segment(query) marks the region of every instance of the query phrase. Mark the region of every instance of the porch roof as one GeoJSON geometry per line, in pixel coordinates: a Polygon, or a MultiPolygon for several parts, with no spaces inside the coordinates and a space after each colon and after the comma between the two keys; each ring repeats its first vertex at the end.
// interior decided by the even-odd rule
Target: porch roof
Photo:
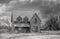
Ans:
{"type": "Polygon", "coordinates": [[[30,25],[28,24],[14,24],[15,27],[30,27],[30,25]]]}

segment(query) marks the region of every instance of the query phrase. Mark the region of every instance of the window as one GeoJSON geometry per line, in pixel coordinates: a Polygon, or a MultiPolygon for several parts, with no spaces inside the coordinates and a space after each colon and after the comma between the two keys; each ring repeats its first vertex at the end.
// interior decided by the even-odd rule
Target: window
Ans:
{"type": "Polygon", "coordinates": [[[32,31],[34,32],[38,32],[38,26],[33,26],[32,31]]]}
{"type": "Polygon", "coordinates": [[[37,19],[35,17],[34,23],[37,23],[37,19]]]}

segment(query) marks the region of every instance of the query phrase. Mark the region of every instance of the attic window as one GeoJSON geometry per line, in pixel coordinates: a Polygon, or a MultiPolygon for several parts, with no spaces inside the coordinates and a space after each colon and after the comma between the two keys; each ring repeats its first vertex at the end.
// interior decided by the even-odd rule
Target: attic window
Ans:
{"type": "Polygon", "coordinates": [[[37,19],[35,17],[34,23],[37,23],[37,19]]]}

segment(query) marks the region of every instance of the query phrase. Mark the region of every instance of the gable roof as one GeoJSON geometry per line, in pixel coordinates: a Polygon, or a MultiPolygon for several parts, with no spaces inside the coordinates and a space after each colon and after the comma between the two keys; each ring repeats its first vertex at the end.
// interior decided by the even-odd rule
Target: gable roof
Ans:
{"type": "Polygon", "coordinates": [[[30,21],[32,21],[32,20],[35,16],[39,19],[40,23],[41,21],[38,15],[37,14],[36,12],[31,19],[30,21]]]}

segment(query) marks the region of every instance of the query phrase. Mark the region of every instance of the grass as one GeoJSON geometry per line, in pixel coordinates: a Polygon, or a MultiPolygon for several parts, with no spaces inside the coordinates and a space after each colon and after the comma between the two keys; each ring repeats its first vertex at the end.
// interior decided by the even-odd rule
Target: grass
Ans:
{"type": "Polygon", "coordinates": [[[0,35],[2,37],[0,39],[60,39],[60,35],[45,35],[47,34],[43,35],[40,33],[41,34],[37,33],[26,33],[14,34],[9,34],[5,33],[0,35]]]}
{"type": "Polygon", "coordinates": [[[41,33],[21,33],[17,34],[11,33],[1,33],[0,35],[0,39],[60,39],[60,31],[41,31],[41,33]]]}

